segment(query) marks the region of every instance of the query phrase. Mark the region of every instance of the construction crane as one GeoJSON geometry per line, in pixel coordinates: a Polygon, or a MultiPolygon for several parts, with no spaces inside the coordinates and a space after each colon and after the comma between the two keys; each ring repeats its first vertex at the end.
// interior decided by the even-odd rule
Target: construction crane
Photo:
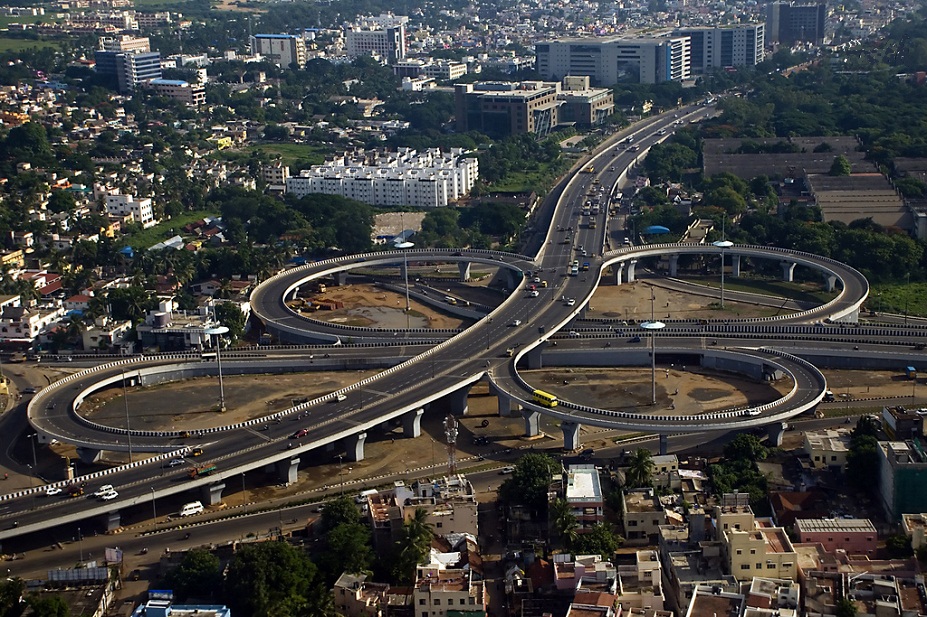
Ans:
{"type": "Polygon", "coordinates": [[[445,433],[447,444],[448,468],[448,475],[454,475],[457,473],[456,448],[456,441],[458,434],[458,423],[456,419],[453,415],[447,415],[444,422],[445,433]]]}

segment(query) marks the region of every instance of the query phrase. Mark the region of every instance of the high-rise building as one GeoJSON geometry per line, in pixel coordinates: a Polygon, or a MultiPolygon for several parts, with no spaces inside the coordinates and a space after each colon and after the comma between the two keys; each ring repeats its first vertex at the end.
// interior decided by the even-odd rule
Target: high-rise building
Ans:
{"type": "Polygon", "coordinates": [[[757,23],[722,27],[705,27],[683,28],[674,31],[674,36],[689,37],[691,54],[691,73],[698,74],[718,68],[745,66],[754,66],[764,60],[765,23],[757,23]]]}
{"type": "Polygon", "coordinates": [[[656,83],[666,81],[687,79],[690,75],[690,44],[688,36],[673,37],[628,39],[618,37],[565,39],[535,44],[536,56],[536,67],[541,77],[548,80],[561,79],[568,75],[587,75],[598,86],[609,86],[619,83],[656,83]]]}
{"type": "Polygon", "coordinates": [[[377,17],[364,17],[358,23],[347,26],[346,37],[346,51],[348,56],[353,57],[374,54],[389,62],[394,63],[405,58],[407,54],[405,25],[408,21],[408,17],[389,14],[382,14],[377,17]]]}
{"type": "Polygon", "coordinates": [[[100,38],[100,49],[95,52],[95,69],[97,73],[109,76],[114,79],[117,89],[122,93],[128,93],[134,91],[139,84],[155,79],[160,79],[162,75],[160,53],[150,51],[149,39],[145,37],[139,38],[122,36],[113,38],[100,38]]]}
{"type": "Polygon", "coordinates": [[[306,63],[307,59],[305,40],[296,35],[280,34],[258,34],[250,38],[252,54],[260,54],[282,68],[289,68],[292,64],[302,68],[306,63]]]}
{"type": "Polygon", "coordinates": [[[476,130],[495,138],[518,134],[531,133],[543,136],[547,134],[559,123],[558,108],[560,104],[557,97],[560,90],[558,82],[484,82],[473,84],[459,84],[455,86],[455,95],[457,130],[461,132],[476,130]]]}
{"type": "Polygon", "coordinates": [[[816,44],[823,44],[825,37],[826,3],[806,3],[802,4],[790,2],[771,2],[767,8],[766,35],[768,44],[775,43],[789,45],[799,42],[808,42],[816,44]]]}

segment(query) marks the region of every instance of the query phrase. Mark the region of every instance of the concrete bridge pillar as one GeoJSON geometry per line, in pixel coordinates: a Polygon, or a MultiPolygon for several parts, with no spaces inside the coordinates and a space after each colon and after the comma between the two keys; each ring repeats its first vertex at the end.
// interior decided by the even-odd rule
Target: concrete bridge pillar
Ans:
{"type": "Polygon", "coordinates": [[[777,447],[781,446],[785,430],[786,424],[782,422],[776,422],[767,426],[767,447],[777,447]]]}
{"type": "Polygon", "coordinates": [[[659,455],[666,455],[668,450],[668,434],[659,434],[659,455]]]}
{"type": "Polygon", "coordinates": [[[825,274],[824,276],[826,291],[833,292],[835,288],[836,284],[837,277],[832,274],[825,274]]]}
{"type": "Polygon", "coordinates": [[[794,269],[796,265],[794,262],[782,261],[780,265],[781,265],[783,273],[783,281],[788,282],[792,282],[794,279],[794,269]]]}
{"type": "Polygon", "coordinates": [[[510,417],[517,406],[509,396],[490,382],[489,387],[490,393],[496,396],[497,400],[498,410],[499,415],[503,417],[510,417]]]}
{"type": "Polygon", "coordinates": [[[98,462],[101,456],[102,452],[101,450],[83,447],[77,447],[77,453],[81,461],[85,463],[94,463],[98,462]]]}
{"type": "Polygon", "coordinates": [[[562,431],[564,443],[563,448],[566,451],[574,451],[580,448],[580,432],[581,426],[579,423],[563,421],[560,427],[562,431]]]}
{"type": "Polygon", "coordinates": [[[226,486],[224,482],[218,482],[218,483],[206,485],[201,487],[201,500],[205,505],[210,506],[219,505],[222,501],[222,492],[226,486]]]}
{"type": "Polygon", "coordinates": [[[288,298],[285,297],[284,300],[290,299],[293,300],[297,299],[300,288],[299,286],[296,286],[293,290],[290,297],[288,298]]]}
{"type": "Polygon", "coordinates": [[[424,412],[424,408],[419,408],[405,413],[402,417],[403,436],[411,438],[415,438],[421,436],[421,425],[420,427],[421,418],[424,412]]]}
{"type": "Polygon", "coordinates": [[[121,515],[118,509],[101,515],[100,519],[106,532],[113,532],[117,530],[121,527],[121,515]]]}
{"type": "Polygon", "coordinates": [[[520,274],[513,270],[506,268],[507,284],[507,289],[510,291],[515,291],[520,287],[523,280],[523,275],[520,274]]]}
{"type": "Polygon", "coordinates": [[[346,453],[346,457],[349,461],[356,462],[362,461],[364,458],[364,446],[367,435],[367,432],[361,432],[345,438],[344,441],[346,453]]]}
{"type": "Polygon", "coordinates": [[[669,277],[677,277],[678,263],[679,256],[675,254],[669,256],[669,277]]]}
{"type": "Polygon", "coordinates": [[[466,281],[470,280],[470,272],[471,262],[466,262],[462,261],[457,263],[458,267],[460,279],[462,281],[466,281]]]}
{"type": "Polygon", "coordinates": [[[635,281],[635,269],[637,261],[636,259],[633,259],[628,262],[627,271],[627,282],[630,283],[635,281]]]}
{"type": "Polygon", "coordinates": [[[732,270],[732,277],[741,277],[741,256],[737,254],[731,254],[732,270]]]}
{"type": "Polygon", "coordinates": [[[298,467],[301,459],[298,457],[293,457],[293,458],[277,461],[275,465],[277,474],[281,482],[288,484],[297,482],[298,467]]]}
{"type": "Polygon", "coordinates": [[[527,362],[529,369],[538,369],[543,368],[543,360],[542,356],[543,350],[548,343],[544,342],[535,347],[524,356],[527,362]]]}
{"type": "Polygon", "coordinates": [[[613,270],[614,278],[616,287],[622,285],[622,276],[624,268],[624,262],[620,263],[617,263],[612,266],[613,270]]]}
{"type": "Polygon", "coordinates": [[[539,435],[539,421],[540,413],[529,409],[522,409],[522,416],[525,422],[525,436],[532,437],[539,435]]]}
{"type": "Polygon", "coordinates": [[[337,272],[332,275],[334,284],[336,286],[343,286],[346,284],[347,274],[346,270],[345,271],[337,272]]]}
{"type": "Polygon", "coordinates": [[[467,385],[459,389],[444,396],[449,408],[449,412],[454,415],[463,416],[467,415],[468,411],[468,396],[471,386],[472,385],[467,385]]]}

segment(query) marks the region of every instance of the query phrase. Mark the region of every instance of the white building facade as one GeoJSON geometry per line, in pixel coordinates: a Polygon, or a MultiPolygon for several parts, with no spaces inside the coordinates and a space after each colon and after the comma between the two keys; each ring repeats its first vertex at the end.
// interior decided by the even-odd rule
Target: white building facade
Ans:
{"type": "Polygon", "coordinates": [[[684,80],[690,77],[691,50],[689,37],[640,38],[634,39],[617,37],[601,38],[577,38],[540,42],[535,45],[537,70],[543,80],[559,80],[567,76],[585,75],[590,77],[598,86],[609,86],[619,83],[654,83],[684,80]]]}
{"type": "Polygon", "coordinates": [[[300,36],[285,34],[259,34],[251,37],[251,49],[253,54],[260,54],[281,68],[288,68],[294,64],[298,67],[306,66],[307,56],[305,41],[300,36]]]}
{"type": "Polygon", "coordinates": [[[358,23],[348,26],[346,32],[346,51],[348,56],[353,57],[374,54],[389,62],[394,62],[404,59],[407,53],[405,25],[408,21],[408,17],[389,14],[382,14],[377,17],[363,17],[358,23]]]}
{"type": "Polygon", "coordinates": [[[379,154],[372,158],[361,155],[353,159],[346,156],[301,171],[299,176],[286,178],[286,191],[300,197],[315,193],[338,195],[377,206],[443,207],[469,193],[479,176],[478,160],[474,157],[466,157],[463,149],[453,149],[448,153],[433,148],[420,153],[404,147],[397,152],[379,154]]]}
{"type": "Polygon", "coordinates": [[[136,199],[134,195],[127,195],[115,194],[117,195],[106,195],[105,207],[108,214],[123,217],[131,215],[136,222],[142,225],[143,228],[149,228],[155,225],[157,221],[154,216],[152,205],[152,200],[148,198],[136,199]]]}

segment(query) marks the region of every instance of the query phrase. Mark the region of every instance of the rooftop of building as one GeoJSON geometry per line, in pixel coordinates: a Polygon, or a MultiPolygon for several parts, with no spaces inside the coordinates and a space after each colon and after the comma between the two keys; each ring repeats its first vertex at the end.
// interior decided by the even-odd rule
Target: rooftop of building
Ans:
{"type": "Polygon", "coordinates": [[[601,502],[603,498],[602,493],[599,475],[597,470],[594,465],[571,465],[567,472],[565,492],[566,500],[571,503],[580,502],[601,502]]]}
{"type": "Polygon", "coordinates": [[[693,596],[687,614],[693,617],[737,617],[741,615],[744,603],[743,595],[709,591],[703,591],[700,587],[693,596]]]}
{"type": "Polygon", "coordinates": [[[910,531],[916,529],[927,529],[927,513],[915,513],[911,514],[902,514],[902,521],[905,528],[910,531]]]}
{"type": "Polygon", "coordinates": [[[652,490],[632,490],[624,493],[624,499],[627,512],[632,513],[657,512],[663,512],[663,507],[655,497],[652,490]]]}
{"type": "Polygon", "coordinates": [[[606,606],[589,605],[574,603],[570,605],[565,617],[607,617],[610,613],[610,607],[606,606]]]}
{"type": "Polygon", "coordinates": [[[796,528],[799,533],[819,533],[824,532],[847,533],[867,533],[876,534],[877,530],[873,524],[869,519],[864,519],[829,518],[825,519],[797,519],[795,522],[796,528]]]}
{"type": "Polygon", "coordinates": [[[814,449],[831,451],[836,452],[847,452],[850,440],[850,429],[841,428],[839,429],[824,429],[817,431],[806,431],[805,436],[806,440],[810,447],[814,449]]]}

